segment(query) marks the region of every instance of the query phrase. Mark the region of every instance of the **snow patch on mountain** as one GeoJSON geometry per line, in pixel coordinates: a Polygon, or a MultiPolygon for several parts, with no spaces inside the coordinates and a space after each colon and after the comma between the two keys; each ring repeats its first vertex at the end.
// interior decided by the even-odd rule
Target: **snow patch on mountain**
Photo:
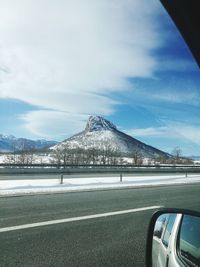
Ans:
{"type": "Polygon", "coordinates": [[[59,149],[61,150],[65,148],[70,149],[80,148],[89,149],[94,148],[100,150],[104,150],[108,148],[114,150],[116,150],[122,153],[129,154],[139,152],[141,156],[150,158],[162,156],[163,157],[169,157],[170,155],[162,151],[151,146],[147,145],[132,137],[118,130],[114,124],[100,116],[91,116],[87,122],[86,127],[84,131],[75,135],[52,147],[52,149],[59,149]]]}

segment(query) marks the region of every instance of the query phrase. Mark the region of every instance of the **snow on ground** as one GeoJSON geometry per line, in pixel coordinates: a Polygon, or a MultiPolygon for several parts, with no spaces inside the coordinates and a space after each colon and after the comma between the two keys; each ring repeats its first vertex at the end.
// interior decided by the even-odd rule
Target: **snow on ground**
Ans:
{"type": "Polygon", "coordinates": [[[166,176],[136,176],[132,177],[128,176],[123,176],[123,182],[120,182],[119,176],[113,177],[108,177],[70,178],[66,178],[64,175],[64,183],[60,184],[60,179],[37,179],[15,180],[0,180],[0,196],[24,194],[44,193],[63,192],[67,192],[85,190],[111,189],[117,188],[130,187],[155,186],[158,185],[185,184],[199,182],[200,184],[200,175],[189,175],[186,177],[183,175],[172,175],[166,176]]]}
{"type": "Polygon", "coordinates": [[[0,163],[5,163],[6,159],[6,154],[2,154],[4,155],[0,155],[0,163]]]}
{"type": "MultiPolygon", "coordinates": [[[[33,160],[32,158],[33,162],[31,163],[38,164],[51,164],[53,160],[54,160],[53,155],[49,154],[33,154],[33,160]]],[[[9,162],[8,158],[9,154],[4,154],[0,155],[0,164],[5,163],[9,163],[9,162]]]]}

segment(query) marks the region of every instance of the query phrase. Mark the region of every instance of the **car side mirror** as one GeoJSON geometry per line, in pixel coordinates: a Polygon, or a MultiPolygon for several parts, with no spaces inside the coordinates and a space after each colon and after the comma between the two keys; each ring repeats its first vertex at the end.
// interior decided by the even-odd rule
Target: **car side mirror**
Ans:
{"type": "Polygon", "coordinates": [[[164,209],[159,211],[158,211],[153,215],[149,226],[147,239],[146,256],[146,267],[180,267],[184,266],[199,267],[200,265],[200,213],[188,210],[176,209],[164,209]]]}

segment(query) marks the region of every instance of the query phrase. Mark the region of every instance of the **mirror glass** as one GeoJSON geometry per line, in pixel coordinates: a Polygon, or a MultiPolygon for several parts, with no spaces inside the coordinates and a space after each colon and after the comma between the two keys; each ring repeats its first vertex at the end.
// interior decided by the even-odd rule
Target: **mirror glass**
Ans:
{"type": "Polygon", "coordinates": [[[152,239],[152,267],[161,267],[165,266],[172,267],[183,266],[200,267],[200,217],[183,214],[170,213],[166,213],[159,216],[155,222],[153,234],[152,239]]]}

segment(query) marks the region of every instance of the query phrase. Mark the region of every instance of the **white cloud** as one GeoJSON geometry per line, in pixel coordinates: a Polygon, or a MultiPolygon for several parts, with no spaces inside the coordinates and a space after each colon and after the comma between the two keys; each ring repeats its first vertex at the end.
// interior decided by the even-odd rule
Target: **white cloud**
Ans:
{"type": "MultiPolygon", "coordinates": [[[[0,0],[0,14],[1,19],[0,32],[0,98],[14,98],[41,107],[41,114],[48,113],[42,109],[55,109],[54,116],[60,112],[73,114],[91,114],[98,113],[104,115],[108,115],[114,112],[116,102],[107,97],[109,93],[127,89],[129,85],[126,77],[150,77],[157,68],[157,63],[151,52],[161,44],[156,17],[160,10],[160,3],[156,0],[148,1],[148,6],[145,0],[124,1],[116,0],[65,0],[56,1],[50,0],[0,0]]],[[[45,116],[40,116],[40,124],[35,120],[39,118],[31,113],[25,115],[26,125],[30,131],[40,134],[43,122],[48,129],[54,131],[52,124],[46,125],[45,116]]],[[[63,124],[63,116],[57,116],[57,123],[63,124]]]]}
{"type": "Polygon", "coordinates": [[[149,136],[149,137],[156,136],[162,136],[166,137],[167,134],[168,136],[169,128],[167,127],[156,127],[158,128],[152,127],[148,127],[150,128],[146,128],[134,129],[126,130],[126,133],[132,136],[138,137],[142,137],[149,136]]]}
{"type": "Polygon", "coordinates": [[[193,143],[195,143],[199,145],[200,143],[200,127],[198,126],[193,126],[187,125],[179,124],[177,125],[178,131],[182,137],[189,140],[193,143]]]}
{"type": "Polygon", "coordinates": [[[188,140],[192,143],[194,143],[198,145],[200,144],[200,126],[197,126],[187,125],[183,123],[177,123],[171,122],[166,126],[158,127],[154,127],[135,129],[130,129],[126,131],[126,133],[134,137],[149,137],[166,138],[175,138],[188,140]]]}
{"type": "MultiPolygon", "coordinates": [[[[182,103],[190,105],[195,105],[193,106],[199,105],[200,101],[200,94],[193,88],[189,88],[191,89],[186,89],[182,91],[180,90],[180,91],[176,89],[177,90],[172,91],[172,89],[167,90],[166,88],[164,92],[161,91],[157,93],[153,93],[150,95],[148,96],[155,100],[173,103],[182,103]]],[[[181,88],[177,88],[179,89],[181,88]]]]}
{"type": "Polygon", "coordinates": [[[38,136],[43,136],[49,139],[53,139],[56,135],[58,137],[56,138],[61,140],[66,138],[75,133],[79,132],[83,130],[86,124],[86,120],[89,119],[87,115],[72,114],[68,114],[63,112],[53,111],[47,111],[43,110],[39,111],[33,111],[20,117],[25,122],[25,127],[29,130],[34,134],[38,136]]]}
{"type": "Polygon", "coordinates": [[[169,80],[154,81],[155,83],[154,82],[155,88],[152,84],[148,89],[148,87],[146,88],[142,87],[137,90],[137,94],[144,103],[144,100],[157,102],[161,106],[163,101],[164,102],[174,104],[181,104],[195,106],[199,106],[200,102],[200,94],[197,82],[192,79],[188,78],[184,79],[184,75],[181,79],[177,78],[173,78],[175,77],[173,75],[172,78],[168,81],[169,80]]]}

